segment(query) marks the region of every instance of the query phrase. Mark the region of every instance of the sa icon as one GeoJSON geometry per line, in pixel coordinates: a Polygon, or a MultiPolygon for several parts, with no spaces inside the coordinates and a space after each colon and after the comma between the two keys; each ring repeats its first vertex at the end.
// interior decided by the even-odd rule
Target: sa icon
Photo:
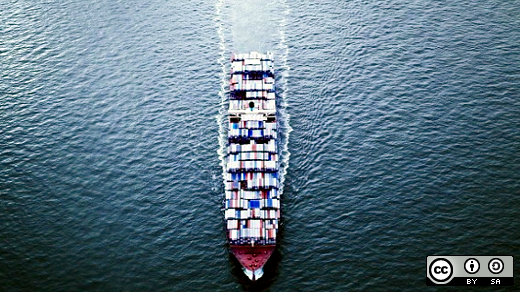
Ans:
{"type": "Polygon", "coordinates": [[[442,258],[438,258],[431,262],[431,263],[429,267],[429,274],[434,281],[439,282],[444,282],[449,281],[453,274],[453,267],[451,263],[451,262],[446,259],[442,258]]]}

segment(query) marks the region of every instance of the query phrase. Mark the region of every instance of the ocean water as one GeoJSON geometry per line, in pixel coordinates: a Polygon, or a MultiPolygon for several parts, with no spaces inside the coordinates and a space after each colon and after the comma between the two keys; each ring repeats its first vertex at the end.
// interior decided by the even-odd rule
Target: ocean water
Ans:
{"type": "MultiPolygon", "coordinates": [[[[520,1],[487,0],[417,1],[257,0],[163,1],[0,0],[0,291],[250,291],[389,291],[444,290],[425,286],[427,254],[520,255],[520,1]],[[266,268],[264,279],[251,285],[227,250],[222,211],[223,188],[222,172],[228,63],[231,52],[254,51],[275,53],[284,178],[283,221],[278,250],[266,268]]],[[[520,265],[515,259],[515,287],[476,289],[488,291],[513,291],[518,288],[520,265]]]]}

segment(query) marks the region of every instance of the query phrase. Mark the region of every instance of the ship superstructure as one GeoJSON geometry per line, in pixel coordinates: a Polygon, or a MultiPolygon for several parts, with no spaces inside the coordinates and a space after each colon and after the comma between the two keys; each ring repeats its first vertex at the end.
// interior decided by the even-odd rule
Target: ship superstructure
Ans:
{"type": "Polygon", "coordinates": [[[278,190],[279,176],[278,178],[279,161],[277,145],[277,135],[276,101],[272,53],[263,54],[252,52],[248,54],[233,54],[231,61],[231,71],[229,99],[229,123],[225,180],[225,216],[227,227],[227,235],[231,250],[242,266],[246,275],[254,281],[263,275],[263,267],[275,249],[280,216],[280,200],[278,190]]]}

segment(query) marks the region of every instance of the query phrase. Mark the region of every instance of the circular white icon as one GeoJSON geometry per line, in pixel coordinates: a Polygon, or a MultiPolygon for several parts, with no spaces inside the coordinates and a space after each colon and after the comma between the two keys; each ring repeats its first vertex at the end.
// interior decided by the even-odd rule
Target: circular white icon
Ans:
{"type": "Polygon", "coordinates": [[[430,264],[429,269],[430,276],[436,281],[439,282],[444,282],[450,279],[453,274],[453,267],[451,263],[447,259],[441,258],[437,258],[439,259],[436,259],[430,264]]]}
{"type": "Polygon", "coordinates": [[[498,274],[502,272],[504,268],[504,264],[501,259],[495,258],[491,260],[490,260],[488,264],[488,268],[490,272],[494,274],[498,274]]]}
{"type": "Polygon", "coordinates": [[[480,265],[478,261],[474,258],[470,258],[465,261],[464,268],[466,272],[470,274],[474,274],[478,272],[480,268],[480,265]]]}

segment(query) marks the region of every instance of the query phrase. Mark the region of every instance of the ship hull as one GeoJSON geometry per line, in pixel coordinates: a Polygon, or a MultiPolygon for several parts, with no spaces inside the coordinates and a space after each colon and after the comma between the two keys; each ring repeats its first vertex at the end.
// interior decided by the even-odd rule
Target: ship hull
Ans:
{"type": "Polygon", "coordinates": [[[273,253],[276,247],[275,245],[248,246],[241,245],[232,245],[230,247],[233,254],[242,266],[244,272],[250,279],[254,281],[259,279],[264,273],[263,268],[266,263],[269,259],[273,253]]]}

